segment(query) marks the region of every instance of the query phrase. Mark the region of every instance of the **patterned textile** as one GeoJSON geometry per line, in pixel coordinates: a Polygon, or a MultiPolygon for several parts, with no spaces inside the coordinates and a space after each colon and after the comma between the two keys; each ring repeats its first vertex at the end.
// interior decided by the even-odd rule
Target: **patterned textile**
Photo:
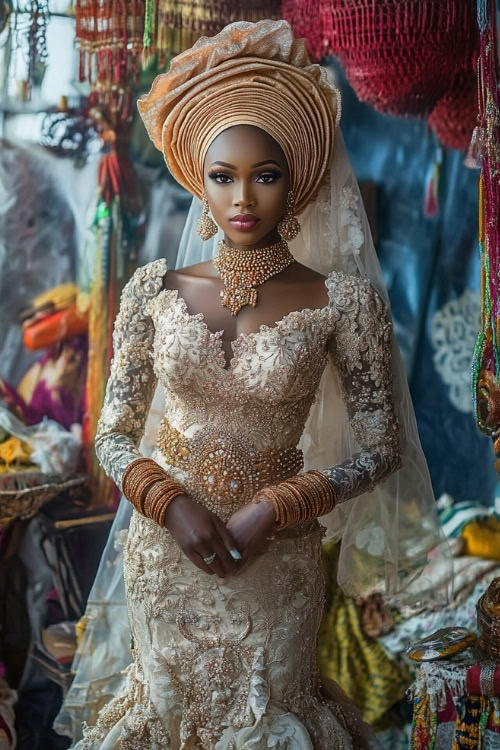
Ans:
{"type": "Polygon", "coordinates": [[[334,67],[343,102],[343,111],[349,113],[343,128],[347,149],[359,181],[374,181],[378,186],[378,254],[389,292],[396,335],[403,355],[423,449],[427,459],[436,497],[446,492],[457,500],[493,505],[498,479],[494,467],[490,441],[478,432],[472,410],[472,398],[468,407],[465,395],[470,386],[470,364],[474,348],[469,349],[468,360],[461,336],[470,344],[479,295],[479,257],[477,251],[477,171],[465,168],[461,152],[444,150],[439,183],[439,211],[433,218],[424,218],[422,209],[427,174],[435,159],[436,144],[425,123],[410,119],[389,118],[358,101],[339,66],[334,67]]]}
{"type": "Polygon", "coordinates": [[[409,692],[413,699],[413,713],[412,732],[410,750],[469,750],[473,748],[499,748],[500,699],[496,697],[490,698],[483,696],[466,695],[467,666],[449,661],[435,661],[421,664],[416,680],[409,692]]]}
{"type": "Polygon", "coordinates": [[[464,586],[464,591],[467,595],[462,601],[455,592],[456,599],[446,608],[430,612],[423,612],[400,622],[392,632],[380,638],[380,642],[389,655],[395,655],[403,653],[409,645],[437,630],[449,626],[464,627],[468,629],[474,629],[476,620],[476,605],[479,598],[484,592],[491,581],[500,574],[500,569],[497,563],[475,558],[462,558],[467,569],[461,574],[468,573],[473,584],[464,586]],[[480,583],[474,583],[474,576],[480,577],[480,583]]]}
{"type": "Polygon", "coordinates": [[[18,393],[25,400],[30,418],[29,424],[40,421],[44,416],[54,420],[67,429],[73,424],[81,424],[83,417],[83,406],[87,359],[87,336],[79,336],[53,347],[34,364],[23,377],[18,388],[18,393]]]}
{"type": "MultiPolygon", "coordinates": [[[[375,737],[337,686],[326,685],[321,694],[315,642],[323,609],[324,585],[321,564],[321,532],[317,522],[286,530],[269,543],[269,548],[236,575],[221,580],[206,576],[185,557],[166,530],[134,511],[125,549],[124,571],[135,656],[124,689],[102,711],[94,727],[87,730],[78,750],[145,747],[155,749],[241,750],[280,747],[284,750],[349,750],[379,747],[375,737]]],[[[262,326],[257,333],[240,335],[233,344],[233,358],[227,363],[219,333],[210,332],[201,315],[191,315],[176,291],[162,289],[166,266],[162,259],[138,270],[125,289],[115,331],[115,355],[95,447],[107,472],[119,483],[126,467],[133,461],[158,378],[165,391],[165,413],[170,424],[184,434],[225,436],[237,452],[243,423],[256,451],[297,445],[330,353],[347,394],[362,386],[364,399],[349,411],[364,451],[336,468],[339,501],[385,475],[390,464],[397,465],[397,452],[391,455],[394,418],[387,362],[386,316],[373,299],[379,299],[366,281],[334,271],[326,281],[330,302],[326,307],[289,314],[273,327],[262,326]],[[366,403],[377,404],[378,428],[366,403]],[[358,344],[369,333],[369,346],[358,344]]],[[[223,520],[251,499],[245,487],[221,508],[207,476],[168,465],[158,449],[152,457],[187,488],[195,500],[216,511],[223,520]]]]}
{"type": "Polygon", "coordinates": [[[380,643],[364,634],[360,621],[359,608],[353,600],[345,595],[336,583],[337,573],[338,545],[330,542],[323,545],[323,557],[327,582],[326,597],[326,607],[319,633],[319,663],[321,674],[338,682],[362,712],[364,719],[372,725],[399,700],[403,698],[411,680],[409,669],[402,661],[390,659],[380,643]]]}
{"type": "Polygon", "coordinates": [[[439,519],[444,533],[448,539],[461,537],[464,528],[471,522],[488,518],[494,512],[494,508],[490,508],[470,501],[456,502],[447,494],[441,496],[437,502],[439,519]]]}

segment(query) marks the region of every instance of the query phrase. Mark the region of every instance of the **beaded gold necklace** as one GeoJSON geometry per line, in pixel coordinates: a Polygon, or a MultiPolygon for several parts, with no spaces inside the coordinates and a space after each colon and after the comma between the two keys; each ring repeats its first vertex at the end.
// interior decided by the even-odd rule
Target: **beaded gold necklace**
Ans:
{"type": "Polygon", "coordinates": [[[256,306],[258,293],[255,288],[282,271],[293,262],[294,258],[289,249],[286,241],[282,240],[270,246],[258,249],[238,249],[228,246],[222,239],[219,243],[219,252],[213,262],[224,284],[224,289],[220,293],[222,306],[229,308],[232,315],[236,316],[245,305],[256,306]]]}

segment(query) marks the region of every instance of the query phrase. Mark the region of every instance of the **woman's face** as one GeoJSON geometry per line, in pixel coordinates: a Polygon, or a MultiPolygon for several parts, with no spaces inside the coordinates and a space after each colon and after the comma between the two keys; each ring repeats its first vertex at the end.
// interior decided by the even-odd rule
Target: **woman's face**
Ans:
{"type": "Polygon", "coordinates": [[[235,126],[225,131],[215,138],[207,151],[204,167],[204,179],[205,191],[213,218],[223,231],[229,244],[236,247],[259,247],[276,242],[280,239],[276,227],[285,214],[287,196],[289,189],[289,175],[287,162],[280,146],[270,135],[254,126],[235,126]]]}

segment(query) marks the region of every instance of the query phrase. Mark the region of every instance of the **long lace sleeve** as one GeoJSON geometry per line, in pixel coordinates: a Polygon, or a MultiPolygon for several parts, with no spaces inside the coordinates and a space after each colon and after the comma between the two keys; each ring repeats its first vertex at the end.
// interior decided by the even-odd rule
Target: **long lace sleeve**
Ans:
{"type": "Polygon", "coordinates": [[[338,315],[334,332],[329,343],[330,355],[337,370],[352,432],[360,449],[346,460],[323,471],[334,485],[337,504],[373,489],[376,484],[384,480],[401,466],[399,428],[393,405],[391,354],[392,322],[387,308],[368,281],[341,273],[331,275],[328,281],[331,306],[338,315]]]}
{"type": "Polygon", "coordinates": [[[137,270],[123,290],[119,312],[115,322],[113,337],[114,356],[112,362],[103,407],[98,424],[95,447],[97,457],[107,475],[121,488],[122,475],[127,466],[141,455],[138,449],[156,386],[156,379],[151,358],[154,329],[152,320],[147,313],[147,302],[157,296],[162,287],[162,281],[167,269],[164,259],[149,264],[137,270]]]}

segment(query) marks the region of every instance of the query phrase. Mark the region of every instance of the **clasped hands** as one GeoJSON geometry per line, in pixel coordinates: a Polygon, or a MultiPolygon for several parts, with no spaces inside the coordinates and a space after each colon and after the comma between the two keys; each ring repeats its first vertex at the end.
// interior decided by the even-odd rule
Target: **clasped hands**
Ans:
{"type": "Polygon", "coordinates": [[[234,573],[261,549],[267,539],[272,533],[276,523],[276,517],[273,503],[266,499],[255,503],[249,503],[234,513],[226,524],[208,509],[196,502],[186,495],[180,495],[172,501],[165,515],[165,525],[184,554],[200,569],[210,575],[215,574],[222,578],[234,573]],[[204,561],[212,559],[209,565],[204,561]]]}

